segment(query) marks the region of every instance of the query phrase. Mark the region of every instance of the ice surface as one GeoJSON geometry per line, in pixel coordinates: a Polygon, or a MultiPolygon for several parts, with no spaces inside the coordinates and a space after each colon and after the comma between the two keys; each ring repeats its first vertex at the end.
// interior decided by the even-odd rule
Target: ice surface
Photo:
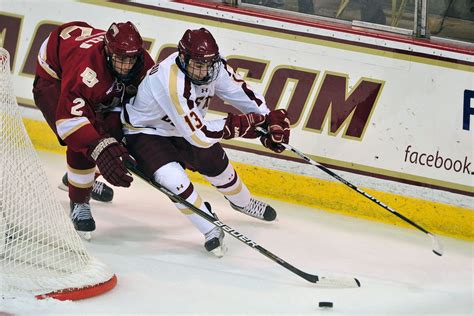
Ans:
{"type": "MultiPolygon", "coordinates": [[[[320,289],[277,264],[230,236],[225,239],[229,250],[223,258],[219,259],[207,253],[203,246],[203,237],[165,196],[137,178],[130,189],[116,188],[113,203],[92,202],[91,206],[98,227],[87,247],[90,252],[112,267],[118,277],[118,287],[105,295],[77,302],[40,301],[24,298],[0,300],[0,312],[18,315],[49,314],[207,314],[243,314],[390,315],[473,315],[473,290],[474,284],[473,243],[440,237],[445,249],[443,258],[432,254],[429,237],[417,231],[329,213],[297,205],[266,199],[278,212],[278,221],[271,223],[261,222],[232,210],[223,197],[210,186],[195,185],[202,197],[211,203],[221,220],[304,272],[321,275],[358,277],[363,287],[356,289],[320,289]],[[334,309],[322,309],[317,306],[319,301],[334,301],[334,309]]],[[[59,155],[40,152],[50,182],[56,189],[66,168],[65,158],[59,155]]],[[[64,209],[68,210],[68,193],[55,189],[64,209]]]]}

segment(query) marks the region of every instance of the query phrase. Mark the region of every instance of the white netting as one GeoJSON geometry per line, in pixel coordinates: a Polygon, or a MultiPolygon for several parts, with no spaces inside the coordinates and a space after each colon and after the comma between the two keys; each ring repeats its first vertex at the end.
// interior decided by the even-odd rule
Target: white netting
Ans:
{"type": "Polygon", "coordinates": [[[39,159],[26,132],[15,97],[10,70],[8,51],[0,47],[0,297],[29,293],[37,295],[73,288],[78,289],[91,286],[108,281],[113,277],[113,273],[103,264],[88,254],[81,240],[75,231],[67,214],[55,197],[39,159]]]}

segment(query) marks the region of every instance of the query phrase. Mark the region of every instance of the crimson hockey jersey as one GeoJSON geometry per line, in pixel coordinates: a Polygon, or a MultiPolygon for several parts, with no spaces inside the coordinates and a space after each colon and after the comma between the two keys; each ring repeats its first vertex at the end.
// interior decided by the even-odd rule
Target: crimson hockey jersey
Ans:
{"type": "Polygon", "coordinates": [[[105,30],[96,29],[84,22],[75,21],[60,26],[52,32],[42,45],[38,56],[37,75],[48,80],[61,80],[61,94],[56,111],[56,129],[59,136],[68,146],[77,151],[85,151],[88,145],[103,137],[96,123],[100,120],[101,112],[114,111],[120,111],[121,102],[135,94],[139,83],[154,62],[147,52],[144,53],[144,66],[135,80],[125,85],[117,81],[107,66],[104,40],[105,30]]]}

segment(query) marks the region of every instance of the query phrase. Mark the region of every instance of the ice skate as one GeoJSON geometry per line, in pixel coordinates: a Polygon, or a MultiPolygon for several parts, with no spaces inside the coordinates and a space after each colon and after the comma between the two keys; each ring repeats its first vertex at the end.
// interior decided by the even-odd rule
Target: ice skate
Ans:
{"type": "Polygon", "coordinates": [[[231,206],[233,209],[258,219],[268,221],[274,221],[277,215],[275,210],[271,206],[264,202],[257,200],[252,197],[249,204],[244,207],[240,207],[236,205],[229,201],[231,206]]]}
{"type": "MultiPolygon", "coordinates": [[[[93,185],[91,193],[91,198],[94,200],[102,202],[108,202],[112,201],[114,194],[114,192],[112,188],[108,186],[103,182],[95,180],[93,185]]],[[[60,190],[68,191],[68,182],[67,173],[63,176],[61,184],[58,186],[60,190]]]]}
{"type": "Polygon", "coordinates": [[[96,226],[95,227],[95,222],[92,216],[90,207],[89,203],[78,203],[70,202],[71,214],[71,219],[73,223],[74,227],[80,236],[86,240],[90,240],[92,236],[91,237],[91,232],[95,230],[96,226]]]}

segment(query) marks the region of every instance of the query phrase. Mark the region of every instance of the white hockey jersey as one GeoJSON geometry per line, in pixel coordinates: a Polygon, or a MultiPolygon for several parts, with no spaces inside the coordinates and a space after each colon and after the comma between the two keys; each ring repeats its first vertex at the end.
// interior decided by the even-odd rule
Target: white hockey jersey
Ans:
{"type": "Polygon", "coordinates": [[[191,144],[198,147],[207,148],[222,139],[225,118],[207,121],[205,117],[211,98],[215,95],[233,106],[243,113],[253,112],[265,115],[270,112],[262,95],[252,90],[246,83],[224,60],[221,64],[217,79],[206,85],[194,85],[179,68],[176,62],[178,53],[174,53],[160,63],[151,68],[139,86],[137,95],[127,103],[122,114],[122,119],[125,134],[145,133],[153,135],[183,137],[191,144]]]}

